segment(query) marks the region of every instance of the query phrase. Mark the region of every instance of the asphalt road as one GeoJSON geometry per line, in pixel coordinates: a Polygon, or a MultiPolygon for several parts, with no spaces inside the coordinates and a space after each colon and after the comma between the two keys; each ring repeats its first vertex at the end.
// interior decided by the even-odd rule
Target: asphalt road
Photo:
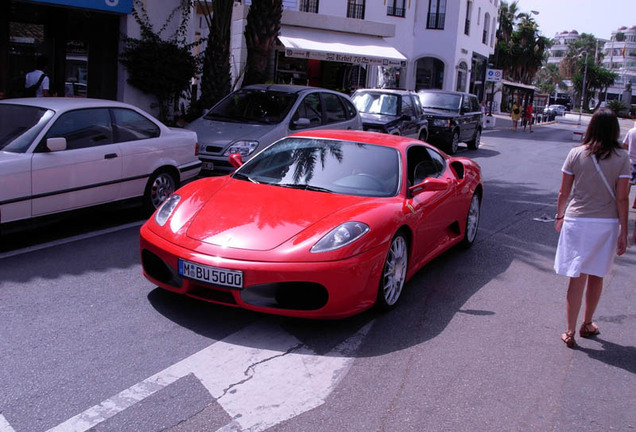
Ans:
{"type": "MultiPolygon", "coordinates": [[[[275,431],[279,432],[388,431],[629,431],[636,429],[636,314],[633,310],[636,246],[619,259],[606,284],[596,318],[603,332],[595,339],[578,339],[579,349],[568,350],[558,337],[565,327],[565,278],[554,275],[552,265],[557,236],[549,219],[555,212],[561,165],[572,144],[572,130],[578,126],[567,118],[558,123],[535,125],[534,133],[512,132],[501,117],[493,130],[484,131],[479,151],[461,148],[459,154],[475,159],[482,167],[486,185],[478,242],[469,251],[453,250],[430,263],[410,281],[398,308],[384,315],[372,311],[347,320],[324,322],[271,317],[181,298],[155,288],[141,276],[138,247],[138,229],[142,219],[134,206],[81,213],[66,221],[47,220],[45,225],[17,227],[4,235],[0,243],[0,432],[63,430],[126,431],[275,431]]],[[[632,225],[636,212],[629,212],[632,225]]]]}

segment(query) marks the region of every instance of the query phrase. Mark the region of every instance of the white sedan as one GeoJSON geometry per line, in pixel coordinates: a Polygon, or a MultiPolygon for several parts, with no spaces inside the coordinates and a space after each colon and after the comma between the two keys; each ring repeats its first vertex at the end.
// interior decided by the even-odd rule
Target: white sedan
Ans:
{"type": "Polygon", "coordinates": [[[198,145],[196,133],[180,129],[169,128],[143,111],[128,104],[106,100],[67,98],[30,98],[26,99],[11,99],[0,101],[0,223],[9,222],[142,196],[146,210],[152,211],[176,189],[180,183],[196,176],[200,172],[201,163],[198,158],[198,145]]]}

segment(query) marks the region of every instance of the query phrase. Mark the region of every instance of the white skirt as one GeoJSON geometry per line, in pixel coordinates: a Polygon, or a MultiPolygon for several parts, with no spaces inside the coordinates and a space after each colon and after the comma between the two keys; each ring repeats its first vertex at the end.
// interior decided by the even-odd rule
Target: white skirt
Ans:
{"type": "Polygon", "coordinates": [[[619,232],[619,219],[591,218],[577,218],[565,217],[559,238],[555,259],[554,268],[557,274],[572,277],[578,277],[582,274],[604,277],[610,271],[616,257],[617,243],[619,232]]]}

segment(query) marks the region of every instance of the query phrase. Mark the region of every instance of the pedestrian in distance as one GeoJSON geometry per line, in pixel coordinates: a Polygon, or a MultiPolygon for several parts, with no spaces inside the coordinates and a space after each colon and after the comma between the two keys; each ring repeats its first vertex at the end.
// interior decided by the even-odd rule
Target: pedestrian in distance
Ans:
{"type": "MultiPolygon", "coordinates": [[[[631,179],[630,181],[631,185],[636,185],[636,123],[633,128],[629,130],[624,139],[623,143],[623,147],[628,150],[629,158],[631,166],[631,179]]],[[[632,209],[636,209],[636,197],[632,205],[632,209]]],[[[634,241],[636,244],[636,231],[635,229],[634,237],[634,241]]]]}
{"type": "Polygon", "coordinates": [[[601,296],[604,276],[610,271],[616,256],[623,255],[627,250],[629,187],[630,171],[628,155],[619,142],[620,129],[616,113],[603,107],[594,114],[588,126],[582,145],[573,148],[569,153],[562,168],[562,179],[557,202],[557,212],[555,216],[555,230],[560,233],[555,259],[554,268],[557,274],[569,277],[567,296],[567,330],[560,337],[569,348],[575,347],[575,334],[578,316],[585,291],[585,306],[583,322],[578,334],[585,338],[594,336],[600,333],[598,325],[593,322],[593,316],[601,296]]]}
{"type": "Polygon", "coordinates": [[[48,58],[45,56],[41,56],[36,59],[36,69],[27,73],[25,77],[25,97],[49,97],[49,78],[46,73],[48,65],[48,58]]]}
{"type": "Polygon", "coordinates": [[[521,111],[517,102],[514,102],[511,111],[511,117],[513,125],[513,131],[517,131],[517,129],[518,123],[520,119],[521,111]]]}
{"type": "Polygon", "coordinates": [[[528,102],[527,106],[525,107],[524,114],[524,133],[526,129],[526,125],[528,125],[529,129],[529,133],[532,133],[533,113],[533,107],[531,102],[528,102]]]}

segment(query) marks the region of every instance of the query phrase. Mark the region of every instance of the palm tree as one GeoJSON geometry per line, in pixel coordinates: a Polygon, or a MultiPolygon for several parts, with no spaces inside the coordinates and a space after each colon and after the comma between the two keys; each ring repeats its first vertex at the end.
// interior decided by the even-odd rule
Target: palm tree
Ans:
{"type": "Polygon", "coordinates": [[[542,93],[550,94],[555,93],[558,89],[567,90],[567,84],[563,80],[560,73],[559,66],[555,63],[550,63],[543,67],[537,72],[536,79],[536,84],[542,93]]]}
{"type": "Polygon", "coordinates": [[[244,33],[247,50],[247,57],[243,82],[244,86],[249,84],[262,83],[267,81],[270,75],[270,61],[272,57],[272,53],[280,30],[280,23],[282,15],[282,0],[252,0],[251,4],[247,17],[247,21],[244,33]]]}
{"type": "Polygon", "coordinates": [[[201,96],[197,104],[199,111],[210,107],[230,92],[231,88],[230,47],[230,29],[233,5],[233,0],[212,0],[211,4],[205,0],[195,0],[196,4],[202,12],[209,30],[209,34],[203,60],[203,71],[200,84],[201,96]]]}

